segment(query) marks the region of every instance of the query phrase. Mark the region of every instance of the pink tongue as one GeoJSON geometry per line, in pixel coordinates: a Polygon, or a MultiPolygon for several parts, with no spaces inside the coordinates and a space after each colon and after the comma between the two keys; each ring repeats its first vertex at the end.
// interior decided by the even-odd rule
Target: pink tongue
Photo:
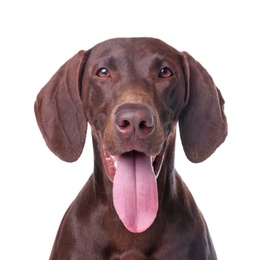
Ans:
{"type": "Polygon", "coordinates": [[[142,232],[151,226],[157,214],[158,206],[158,197],[156,179],[152,166],[151,158],[142,153],[133,151],[133,152],[126,153],[118,157],[116,174],[114,178],[113,191],[113,198],[114,206],[120,219],[128,230],[135,233],[142,232]]]}

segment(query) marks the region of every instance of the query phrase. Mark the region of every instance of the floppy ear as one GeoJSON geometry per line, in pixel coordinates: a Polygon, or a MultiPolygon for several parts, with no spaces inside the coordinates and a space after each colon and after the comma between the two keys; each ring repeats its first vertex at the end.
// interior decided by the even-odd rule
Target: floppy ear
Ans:
{"type": "Polygon", "coordinates": [[[220,92],[214,83],[211,77],[205,69],[187,53],[183,51],[181,58],[182,65],[186,80],[187,98],[185,108],[181,113],[179,118],[179,122],[181,139],[186,156],[190,161],[198,163],[208,158],[218,147],[225,139],[227,135],[227,124],[226,117],[224,113],[224,100],[220,92]]]}
{"type": "Polygon", "coordinates": [[[37,122],[48,147],[51,151],[61,159],[68,162],[76,161],[81,155],[85,142],[87,127],[87,122],[84,113],[80,96],[81,86],[81,82],[84,66],[87,60],[87,53],[84,51],[80,51],[63,65],[54,75],[50,80],[41,90],[37,97],[35,104],[35,113],[37,122]]]}

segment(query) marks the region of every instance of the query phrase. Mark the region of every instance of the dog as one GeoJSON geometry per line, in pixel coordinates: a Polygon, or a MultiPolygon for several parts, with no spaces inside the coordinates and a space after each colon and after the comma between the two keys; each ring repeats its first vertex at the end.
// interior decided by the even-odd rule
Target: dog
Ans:
{"type": "Polygon", "coordinates": [[[58,231],[50,257],[51,260],[122,259],[178,259],[191,260],[218,259],[205,221],[190,192],[174,168],[176,128],[179,124],[180,135],[185,154],[190,161],[196,163],[204,161],[224,142],[227,134],[227,122],[224,110],[224,99],[206,69],[187,52],[180,52],[162,41],[154,38],[117,38],[102,42],[87,51],[80,51],[65,63],[39,92],[35,104],[35,113],[38,125],[49,149],[62,160],[74,163],[80,156],[84,146],[88,122],[91,127],[94,155],[94,168],[93,173],[65,214],[58,231]]]}

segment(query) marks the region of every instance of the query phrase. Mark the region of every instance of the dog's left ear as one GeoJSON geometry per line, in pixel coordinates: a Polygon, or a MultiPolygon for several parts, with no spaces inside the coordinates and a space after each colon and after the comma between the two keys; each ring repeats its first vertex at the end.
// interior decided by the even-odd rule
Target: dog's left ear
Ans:
{"type": "Polygon", "coordinates": [[[185,107],[181,113],[179,118],[180,134],[183,147],[186,155],[189,160],[196,163],[201,162],[208,158],[218,147],[225,139],[227,135],[227,124],[226,117],[224,113],[224,100],[219,90],[215,85],[211,77],[208,73],[192,56],[185,52],[182,52],[180,57],[185,77],[186,84],[187,98],[185,107]]]}
{"type": "Polygon", "coordinates": [[[81,82],[84,68],[88,55],[86,51],[80,51],[63,65],[61,67],[41,90],[37,97],[35,104],[35,111],[37,122],[48,147],[49,147],[51,151],[61,159],[68,162],[72,162],[78,159],[82,152],[84,145],[86,136],[87,122],[82,105],[80,96],[81,88],[81,82]]]}

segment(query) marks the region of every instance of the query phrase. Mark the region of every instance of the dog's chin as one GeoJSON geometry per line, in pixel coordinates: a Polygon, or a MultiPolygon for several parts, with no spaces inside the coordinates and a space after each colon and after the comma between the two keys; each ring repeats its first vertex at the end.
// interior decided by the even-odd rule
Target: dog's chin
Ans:
{"type": "Polygon", "coordinates": [[[102,148],[102,157],[104,165],[108,177],[113,183],[117,168],[117,163],[119,158],[122,157],[135,156],[139,154],[149,158],[151,162],[152,171],[155,173],[156,178],[158,177],[161,170],[162,165],[164,156],[165,149],[164,145],[162,148],[160,153],[153,156],[150,156],[145,153],[139,151],[133,150],[126,152],[123,153],[119,155],[115,156],[109,153],[104,144],[103,144],[101,150],[102,148]]]}

